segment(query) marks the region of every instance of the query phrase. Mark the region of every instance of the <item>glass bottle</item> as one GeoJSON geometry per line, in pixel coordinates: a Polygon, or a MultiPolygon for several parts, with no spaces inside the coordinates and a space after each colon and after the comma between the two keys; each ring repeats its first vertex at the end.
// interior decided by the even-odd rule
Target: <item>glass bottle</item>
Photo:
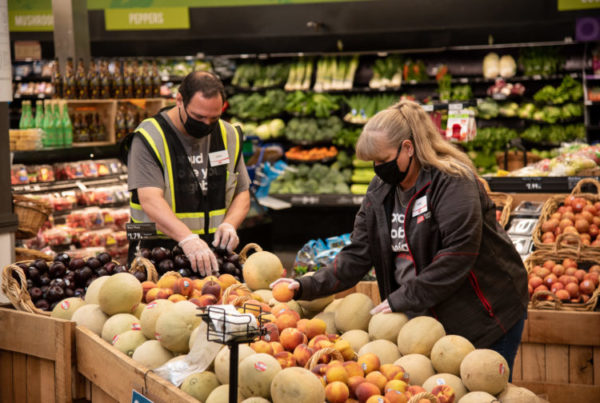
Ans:
{"type": "Polygon", "coordinates": [[[21,112],[21,116],[19,122],[19,129],[26,130],[24,129],[29,129],[28,118],[28,108],[29,110],[31,104],[30,101],[23,101],[22,103],[21,112]]]}
{"type": "Polygon", "coordinates": [[[73,121],[73,141],[76,142],[80,142],[81,132],[81,115],[79,114],[74,114],[73,121]]]}
{"type": "Polygon", "coordinates": [[[60,116],[60,107],[58,101],[53,101],[53,123],[55,131],[55,146],[60,147],[64,147],[64,138],[63,125],[62,120],[60,116]]]}
{"type": "Polygon", "coordinates": [[[105,141],[107,140],[106,135],[106,129],[103,123],[100,118],[99,113],[95,113],[94,116],[94,126],[95,124],[97,134],[96,135],[96,141],[105,141]]]}
{"type": "Polygon", "coordinates": [[[100,70],[100,99],[106,99],[110,98],[111,94],[111,78],[108,69],[108,63],[102,60],[100,70]]]}
{"type": "Polygon", "coordinates": [[[87,115],[82,114],[80,115],[79,136],[79,142],[91,142],[90,129],[88,122],[87,115]]]}
{"type": "Polygon", "coordinates": [[[89,96],[92,99],[100,99],[100,78],[97,70],[98,66],[93,59],[89,64],[88,74],[89,96]]]}
{"type": "Polygon", "coordinates": [[[146,98],[150,98],[152,97],[153,89],[153,80],[152,73],[149,69],[149,66],[147,62],[144,62],[143,65],[142,69],[143,83],[143,97],[146,98]]]}
{"type": "Polygon", "coordinates": [[[78,62],[76,75],[77,91],[77,99],[89,99],[89,83],[88,78],[85,72],[84,62],[81,57],[78,62]]]}
{"type": "Polygon", "coordinates": [[[140,68],[137,63],[138,62],[134,62],[134,64],[132,68],[133,72],[133,84],[134,92],[133,97],[136,98],[143,98],[144,94],[144,90],[143,77],[141,73],[140,68]]]}
{"type": "Polygon", "coordinates": [[[133,90],[133,79],[131,75],[131,69],[129,63],[125,62],[123,69],[123,79],[124,83],[123,88],[123,98],[130,99],[128,98],[133,98],[134,91],[133,90]]]}
{"type": "Polygon", "coordinates": [[[124,89],[124,85],[122,69],[122,63],[118,61],[115,64],[115,71],[113,75],[111,90],[111,94],[113,98],[120,99],[118,98],[123,98],[124,89]]]}
{"type": "Polygon", "coordinates": [[[63,79],[60,73],[59,64],[58,58],[55,58],[54,62],[53,71],[52,81],[54,88],[54,98],[59,99],[63,98],[63,79]]]}
{"type": "Polygon", "coordinates": [[[61,115],[63,131],[63,141],[65,147],[71,147],[73,140],[73,128],[71,120],[68,112],[68,108],[66,102],[62,101],[62,111],[61,115]]]}
{"type": "Polygon", "coordinates": [[[76,84],[74,74],[73,58],[68,58],[67,61],[64,80],[63,89],[63,94],[64,98],[69,99],[76,99],[76,84]]]}
{"type": "Polygon", "coordinates": [[[43,101],[38,100],[37,102],[36,100],[35,122],[34,127],[37,128],[42,128],[44,116],[43,109],[43,101]]]}
{"type": "Polygon", "coordinates": [[[127,109],[126,118],[126,127],[127,133],[130,133],[134,131],[137,126],[136,123],[136,119],[135,114],[132,108],[127,109]]]}
{"type": "Polygon", "coordinates": [[[55,130],[53,124],[53,119],[51,105],[51,101],[45,101],[45,107],[43,125],[43,129],[45,134],[43,137],[43,143],[44,147],[54,147],[56,142],[55,135],[55,130]]]}
{"type": "Polygon", "coordinates": [[[162,85],[162,81],[157,68],[156,61],[152,61],[152,97],[155,98],[159,98],[160,96],[160,90],[162,85]]]}

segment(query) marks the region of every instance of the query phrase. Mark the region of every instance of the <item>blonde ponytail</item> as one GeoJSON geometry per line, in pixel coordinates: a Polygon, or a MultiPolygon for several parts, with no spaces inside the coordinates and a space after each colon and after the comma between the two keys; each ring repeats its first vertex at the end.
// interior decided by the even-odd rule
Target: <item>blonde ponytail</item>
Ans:
{"type": "Polygon", "coordinates": [[[431,119],[421,106],[411,101],[400,101],[400,102],[378,113],[369,120],[363,129],[356,146],[356,154],[359,159],[368,161],[376,159],[381,153],[380,144],[375,138],[375,134],[380,133],[384,134],[389,147],[398,148],[403,140],[411,140],[414,145],[416,157],[422,167],[434,167],[449,175],[464,177],[472,177],[473,173],[477,176],[475,168],[467,155],[442,137],[431,119]]]}

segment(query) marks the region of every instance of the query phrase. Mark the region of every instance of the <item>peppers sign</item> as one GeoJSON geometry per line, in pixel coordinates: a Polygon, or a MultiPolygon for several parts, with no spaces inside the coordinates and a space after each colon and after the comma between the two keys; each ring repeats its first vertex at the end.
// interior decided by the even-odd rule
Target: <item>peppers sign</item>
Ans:
{"type": "Polygon", "coordinates": [[[558,11],[580,10],[600,8],[600,0],[558,0],[558,11]]]}
{"type": "Polygon", "coordinates": [[[163,8],[138,8],[116,9],[105,9],[105,27],[107,31],[122,30],[150,30],[173,29],[190,29],[189,11],[188,7],[167,7],[163,8]]]}

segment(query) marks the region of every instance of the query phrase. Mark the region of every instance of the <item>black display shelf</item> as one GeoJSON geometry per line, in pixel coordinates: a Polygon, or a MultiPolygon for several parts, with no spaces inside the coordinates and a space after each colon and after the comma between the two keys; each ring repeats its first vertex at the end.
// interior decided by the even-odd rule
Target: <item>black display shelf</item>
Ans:
{"type": "Polygon", "coordinates": [[[598,176],[570,176],[566,177],[494,177],[486,178],[492,191],[508,193],[570,193],[575,186],[581,179],[590,178],[598,180],[600,179],[598,176]]]}
{"type": "Polygon", "coordinates": [[[272,194],[271,197],[290,203],[295,207],[333,207],[340,206],[344,207],[353,206],[360,206],[364,197],[363,195],[345,194],[272,194]]]}
{"type": "Polygon", "coordinates": [[[13,153],[13,164],[49,164],[61,162],[68,162],[93,159],[92,160],[111,158],[116,158],[119,154],[119,144],[112,144],[101,146],[79,146],[68,148],[47,149],[30,151],[17,151],[13,153]]]}
{"type": "Polygon", "coordinates": [[[125,183],[127,179],[127,174],[119,174],[109,175],[92,178],[83,178],[67,180],[61,180],[52,182],[48,182],[20,185],[12,185],[11,188],[14,193],[40,193],[57,192],[74,189],[80,189],[85,187],[94,186],[93,187],[115,185],[125,183]]]}
{"type": "Polygon", "coordinates": [[[35,75],[29,75],[27,76],[14,76],[13,81],[16,82],[50,82],[52,81],[52,77],[47,76],[35,75]]]}

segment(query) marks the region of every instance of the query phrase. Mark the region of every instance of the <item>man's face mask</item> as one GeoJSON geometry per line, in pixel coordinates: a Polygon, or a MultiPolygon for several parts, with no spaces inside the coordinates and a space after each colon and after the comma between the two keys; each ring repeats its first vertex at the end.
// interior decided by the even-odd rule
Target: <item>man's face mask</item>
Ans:
{"type": "Polygon", "coordinates": [[[188,134],[195,138],[202,138],[212,133],[218,122],[207,124],[199,120],[192,118],[186,110],[187,118],[188,119],[184,122],[181,114],[181,110],[179,110],[180,119],[184,127],[188,134]]]}

